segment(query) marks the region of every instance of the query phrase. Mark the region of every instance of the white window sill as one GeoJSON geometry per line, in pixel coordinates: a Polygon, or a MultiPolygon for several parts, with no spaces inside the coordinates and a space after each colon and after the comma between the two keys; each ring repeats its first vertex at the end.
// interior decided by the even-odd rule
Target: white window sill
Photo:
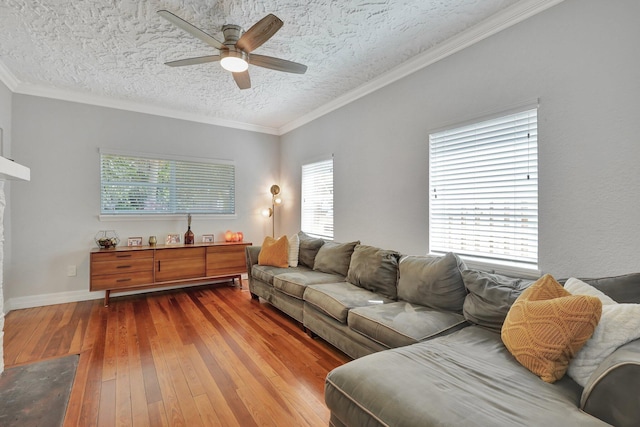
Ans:
{"type": "MultiPolygon", "coordinates": [[[[98,215],[99,221],[104,222],[129,221],[163,221],[183,219],[187,218],[187,214],[169,214],[165,215],[143,214],[138,215],[98,215]]],[[[208,220],[227,219],[236,219],[238,215],[234,214],[192,214],[192,218],[200,218],[208,220]]]]}

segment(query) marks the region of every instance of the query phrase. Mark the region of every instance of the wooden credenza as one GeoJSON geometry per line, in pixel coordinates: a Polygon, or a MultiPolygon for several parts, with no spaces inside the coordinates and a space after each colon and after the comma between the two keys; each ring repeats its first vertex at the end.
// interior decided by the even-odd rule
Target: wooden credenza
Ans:
{"type": "Polygon", "coordinates": [[[200,243],[189,245],[167,245],[132,247],[119,247],[108,249],[92,249],[90,256],[90,291],[105,291],[105,307],[109,302],[110,293],[176,285],[206,283],[222,279],[237,280],[242,288],[242,273],[246,273],[245,247],[252,244],[247,242],[233,243],[200,243]]]}

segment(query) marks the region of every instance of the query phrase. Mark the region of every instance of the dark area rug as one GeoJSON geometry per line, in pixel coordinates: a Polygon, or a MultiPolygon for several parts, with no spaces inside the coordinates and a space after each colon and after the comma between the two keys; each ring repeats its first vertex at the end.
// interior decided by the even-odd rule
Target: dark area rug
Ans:
{"type": "Polygon", "coordinates": [[[0,426],[7,427],[21,427],[32,426],[45,427],[62,426],[79,358],[78,354],[7,369],[0,376],[0,426]]]}

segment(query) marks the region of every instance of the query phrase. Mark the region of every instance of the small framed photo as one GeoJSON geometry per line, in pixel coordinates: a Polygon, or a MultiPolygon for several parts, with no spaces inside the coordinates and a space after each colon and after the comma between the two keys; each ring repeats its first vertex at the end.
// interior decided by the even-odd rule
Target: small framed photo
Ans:
{"type": "Polygon", "coordinates": [[[142,246],[142,237],[129,237],[127,241],[127,246],[142,246]]]}
{"type": "Polygon", "coordinates": [[[202,242],[205,243],[214,243],[214,235],[212,234],[205,234],[203,235],[202,236],[202,242]]]}
{"type": "Polygon", "coordinates": [[[166,238],[165,242],[167,245],[172,244],[178,244],[181,242],[180,235],[181,234],[168,234],[166,238]]]}

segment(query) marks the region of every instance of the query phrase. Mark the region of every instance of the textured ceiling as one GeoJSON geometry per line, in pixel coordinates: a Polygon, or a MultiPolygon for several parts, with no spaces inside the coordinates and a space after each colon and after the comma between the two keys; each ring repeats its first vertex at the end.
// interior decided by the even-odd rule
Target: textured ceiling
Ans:
{"type": "Polygon", "coordinates": [[[0,5],[0,65],[13,81],[18,93],[71,93],[78,98],[112,100],[114,104],[145,105],[161,110],[179,112],[185,116],[208,118],[214,122],[243,124],[274,131],[319,109],[337,98],[354,91],[405,62],[438,46],[507,9],[532,0],[354,0],[342,1],[320,0],[269,0],[263,1],[203,0],[1,0],[0,5]],[[167,9],[222,41],[221,27],[225,24],[237,24],[247,29],[268,13],[273,13],[285,22],[281,30],[255,52],[306,64],[309,70],[303,76],[250,66],[252,89],[239,91],[230,74],[215,63],[176,68],[166,67],[163,62],[190,57],[217,54],[217,50],[172,25],[155,13],[160,9],[167,9]]]}

